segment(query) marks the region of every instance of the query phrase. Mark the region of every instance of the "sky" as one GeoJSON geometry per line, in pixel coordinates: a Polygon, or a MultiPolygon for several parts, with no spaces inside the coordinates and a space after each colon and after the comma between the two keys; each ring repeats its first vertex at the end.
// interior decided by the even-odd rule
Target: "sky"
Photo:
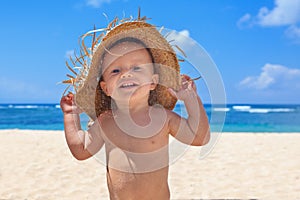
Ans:
{"type": "MultiPolygon", "coordinates": [[[[197,42],[207,53],[215,64],[224,86],[227,103],[254,104],[300,104],[300,0],[199,0],[181,1],[153,0],[149,1],[133,0],[39,0],[13,0],[1,2],[0,11],[0,61],[0,103],[58,103],[66,85],[57,83],[66,79],[66,75],[69,71],[64,63],[68,60],[68,56],[79,48],[78,41],[79,37],[94,27],[103,28],[115,17],[137,17],[137,9],[141,7],[141,15],[150,18],[148,22],[155,25],[180,32],[197,42]]],[[[211,87],[205,78],[196,82],[198,92],[204,103],[211,103],[210,93],[207,88],[211,87]]]]}

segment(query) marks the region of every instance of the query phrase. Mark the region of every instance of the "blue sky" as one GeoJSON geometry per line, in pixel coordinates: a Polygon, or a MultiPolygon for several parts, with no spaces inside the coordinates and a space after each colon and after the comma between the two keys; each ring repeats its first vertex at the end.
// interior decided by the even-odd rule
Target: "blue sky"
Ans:
{"type": "MultiPolygon", "coordinates": [[[[184,33],[196,41],[206,50],[217,66],[224,83],[228,103],[300,103],[300,0],[202,0],[180,1],[153,0],[149,1],[127,0],[66,0],[60,1],[21,0],[17,1],[2,1],[0,8],[0,41],[1,45],[0,50],[0,103],[58,103],[66,85],[56,85],[60,81],[66,79],[67,69],[65,65],[69,53],[77,49],[79,36],[92,29],[95,24],[98,28],[107,26],[107,20],[103,13],[111,20],[116,16],[137,16],[138,7],[141,7],[142,14],[152,19],[147,22],[184,33]]],[[[209,96],[205,90],[205,81],[197,81],[199,92],[204,102],[209,103],[209,96]]]]}

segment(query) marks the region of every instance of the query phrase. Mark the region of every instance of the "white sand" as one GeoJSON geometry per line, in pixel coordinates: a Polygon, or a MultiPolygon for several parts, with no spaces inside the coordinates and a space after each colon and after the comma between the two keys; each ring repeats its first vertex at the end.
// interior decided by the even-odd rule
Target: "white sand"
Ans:
{"type": "MultiPolygon", "coordinates": [[[[213,151],[203,159],[199,159],[199,148],[195,147],[190,148],[176,163],[170,166],[169,180],[172,199],[222,199],[226,198],[243,199],[300,199],[300,133],[278,134],[223,133],[213,151]]],[[[48,200],[61,200],[66,199],[75,200],[80,199],[89,200],[108,199],[108,193],[106,185],[105,167],[97,162],[94,158],[84,161],[78,161],[73,158],[66,144],[63,131],[0,130],[0,200],[31,200],[35,199],[48,200]]]]}

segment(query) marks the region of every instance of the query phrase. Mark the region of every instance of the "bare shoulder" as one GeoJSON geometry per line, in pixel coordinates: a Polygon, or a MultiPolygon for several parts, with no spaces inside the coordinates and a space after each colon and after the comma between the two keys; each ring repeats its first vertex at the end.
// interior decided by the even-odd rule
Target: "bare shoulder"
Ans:
{"type": "Polygon", "coordinates": [[[179,121],[183,118],[181,116],[172,110],[165,109],[169,120],[172,124],[173,121],[177,122],[178,119],[179,121]]]}
{"type": "Polygon", "coordinates": [[[154,112],[157,117],[161,120],[165,121],[169,131],[169,133],[177,130],[179,125],[180,125],[182,118],[181,116],[172,110],[169,110],[159,106],[154,106],[152,111],[150,112],[154,112]]]}
{"type": "Polygon", "coordinates": [[[109,126],[110,122],[113,118],[112,116],[112,112],[110,111],[106,111],[108,112],[102,113],[102,114],[98,116],[97,120],[94,121],[89,127],[89,132],[92,133],[97,133],[97,135],[101,135],[102,131],[103,133],[103,128],[106,128],[104,127],[109,126]]]}
{"type": "Polygon", "coordinates": [[[177,113],[172,110],[166,110],[167,115],[168,119],[168,124],[169,134],[174,135],[177,133],[180,126],[182,122],[182,120],[186,120],[183,118],[177,113]]]}
{"type": "Polygon", "coordinates": [[[111,121],[113,118],[113,114],[111,110],[110,110],[108,111],[107,111],[99,115],[98,118],[99,123],[102,124],[106,122],[111,121]]]}

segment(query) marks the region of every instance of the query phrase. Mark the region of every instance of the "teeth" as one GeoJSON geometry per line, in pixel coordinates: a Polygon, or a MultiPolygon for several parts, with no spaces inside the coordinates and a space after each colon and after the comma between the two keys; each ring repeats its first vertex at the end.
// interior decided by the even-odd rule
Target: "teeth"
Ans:
{"type": "Polygon", "coordinates": [[[134,83],[126,83],[122,84],[122,87],[127,87],[134,86],[134,83]]]}

